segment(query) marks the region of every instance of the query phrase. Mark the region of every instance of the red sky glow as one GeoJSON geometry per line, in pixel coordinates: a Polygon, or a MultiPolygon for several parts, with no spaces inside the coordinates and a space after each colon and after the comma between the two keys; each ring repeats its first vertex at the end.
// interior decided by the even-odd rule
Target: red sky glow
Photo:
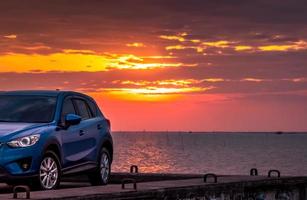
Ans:
{"type": "Polygon", "coordinates": [[[72,90],[86,93],[94,97],[107,117],[111,119],[113,130],[122,131],[272,131],[307,131],[307,3],[302,0],[295,1],[289,0],[282,1],[272,0],[249,1],[241,0],[228,1],[224,0],[213,1],[193,0],[138,0],[130,1],[118,0],[114,1],[82,0],[11,0],[0,2],[0,90],[40,90],[51,89],[72,90]]]}

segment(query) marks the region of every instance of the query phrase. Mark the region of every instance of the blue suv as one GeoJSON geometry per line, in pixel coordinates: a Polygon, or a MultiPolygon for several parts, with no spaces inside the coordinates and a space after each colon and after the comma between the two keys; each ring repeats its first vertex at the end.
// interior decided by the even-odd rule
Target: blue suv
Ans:
{"type": "Polygon", "coordinates": [[[29,183],[30,179],[31,185],[43,189],[55,189],[59,184],[63,175],[82,173],[88,175],[91,184],[96,185],[103,185],[108,183],[110,177],[113,154],[113,144],[110,132],[110,122],[102,113],[95,102],[91,97],[80,93],[67,91],[13,91],[11,92],[0,92],[0,180],[9,184],[24,183],[29,183]]]}

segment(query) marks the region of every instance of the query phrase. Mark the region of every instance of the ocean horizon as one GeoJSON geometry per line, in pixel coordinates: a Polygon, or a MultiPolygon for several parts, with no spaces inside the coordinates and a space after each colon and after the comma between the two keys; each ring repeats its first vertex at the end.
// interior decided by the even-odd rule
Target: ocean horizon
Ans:
{"type": "Polygon", "coordinates": [[[261,175],[266,175],[270,169],[276,169],[281,171],[282,175],[297,176],[302,176],[307,175],[307,150],[306,146],[307,142],[307,136],[306,132],[216,132],[165,132],[149,131],[143,132],[117,131],[113,133],[114,143],[114,159],[113,172],[125,172],[129,171],[130,165],[139,165],[140,172],[153,173],[187,173],[195,174],[212,173],[228,175],[248,175],[251,168],[257,168],[261,175]]]}

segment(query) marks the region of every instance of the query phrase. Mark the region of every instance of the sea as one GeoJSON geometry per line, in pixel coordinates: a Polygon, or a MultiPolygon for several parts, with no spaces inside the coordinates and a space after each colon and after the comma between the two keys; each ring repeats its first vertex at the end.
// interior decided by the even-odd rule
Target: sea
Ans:
{"type": "Polygon", "coordinates": [[[112,168],[113,172],[128,172],[131,165],[137,165],[140,172],[149,173],[203,174],[208,173],[213,173],[221,175],[248,175],[251,168],[257,168],[260,175],[267,175],[268,171],[272,169],[276,169],[280,171],[282,176],[307,176],[307,133],[281,133],[283,132],[272,133],[268,132],[264,133],[259,133],[211,132],[198,133],[190,132],[113,132],[114,148],[114,160],[112,168]]]}

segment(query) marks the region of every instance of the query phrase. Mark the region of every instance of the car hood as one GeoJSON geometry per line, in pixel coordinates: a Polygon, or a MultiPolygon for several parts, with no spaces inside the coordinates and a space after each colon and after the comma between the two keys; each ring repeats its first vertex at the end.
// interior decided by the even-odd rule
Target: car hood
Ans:
{"type": "Polygon", "coordinates": [[[14,133],[20,131],[24,131],[38,127],[39,127],[43,124],[31,123],[14,123],[0,122],[0,137],[6,136],[12,133],[14,133]]]}

